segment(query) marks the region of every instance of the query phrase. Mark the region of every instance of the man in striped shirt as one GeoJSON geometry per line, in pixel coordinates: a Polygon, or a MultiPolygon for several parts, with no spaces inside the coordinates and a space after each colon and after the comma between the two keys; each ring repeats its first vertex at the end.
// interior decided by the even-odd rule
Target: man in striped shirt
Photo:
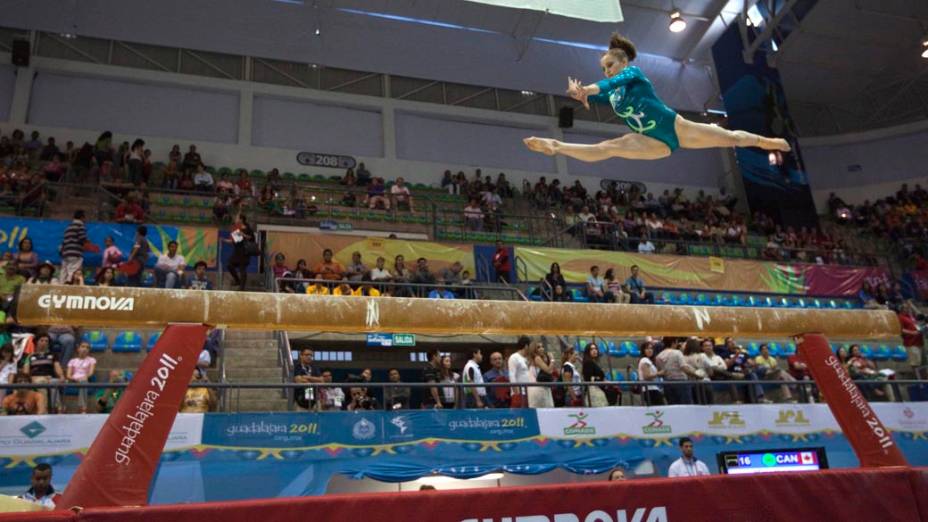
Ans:
{"type": "Polygon", "coordinates": [[[74,275],[81,271],[83,262],[84,246],[87,241],[87,234],[84,222],[85,214],[84,210],[77,210],[74,214],[74,219],[66,228],[63,235],[63,239],[59,249],[62,261],[61,272],[58,279],[64,283],[71,281],[74,275]]]}

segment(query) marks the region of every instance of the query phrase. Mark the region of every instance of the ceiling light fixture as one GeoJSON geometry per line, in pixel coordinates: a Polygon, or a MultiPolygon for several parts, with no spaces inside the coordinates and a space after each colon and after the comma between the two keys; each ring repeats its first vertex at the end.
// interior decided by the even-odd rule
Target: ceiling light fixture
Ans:
{"type": "Polygon", "coordinates": [[[682,32],[686,27],[686,22],[683,18],[681,13],[679,9],[673,9],[670,13],[670,18],[671,20],[669,26],[669,31],[676,33],[682,32]]]}
{"type": "Polygon", "coordinates": [[[922,57],[928,59],[928,38],[927,38],[922,42],[923,48],[923,50],[921,54],[922,57]]]}

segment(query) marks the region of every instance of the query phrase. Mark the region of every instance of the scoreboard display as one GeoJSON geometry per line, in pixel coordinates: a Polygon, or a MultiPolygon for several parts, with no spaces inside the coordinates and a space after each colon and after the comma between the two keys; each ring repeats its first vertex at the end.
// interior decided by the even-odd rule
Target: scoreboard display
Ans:
{"type": "Polygon", "coordinates": [[[730,452],[722,452],[717,455],[720,472],[724,474],[745,474],[812,471],[828,468],[827,459],[824,448],[803,448],[799,449],[779,449],[730,452]]]}

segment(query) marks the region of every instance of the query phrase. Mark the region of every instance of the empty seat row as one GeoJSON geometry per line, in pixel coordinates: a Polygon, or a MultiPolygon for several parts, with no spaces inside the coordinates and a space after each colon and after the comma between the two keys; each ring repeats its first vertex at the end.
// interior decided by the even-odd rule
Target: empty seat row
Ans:
{"type": "Polygon", "coordinates": [[[148,351],[152,350],[160,337],[161,333],[157,332],[150,334],[146,340],[141,332],[135,331],[125,331],[119,332],[114,336],[111,344],[108,334],[101,330],[90,330],[83,333],[81,337],[81,342],[87,342],[90,344],[91,352],[104,352],[109,346],[114,353],[134,353],[141,352],[143,346],[148,351]]]}

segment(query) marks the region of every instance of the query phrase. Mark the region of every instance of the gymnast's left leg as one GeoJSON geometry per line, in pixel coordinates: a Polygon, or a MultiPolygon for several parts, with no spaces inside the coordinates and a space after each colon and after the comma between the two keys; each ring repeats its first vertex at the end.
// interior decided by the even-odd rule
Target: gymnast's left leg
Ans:
{"type": "Polygon", "coordinates": [[[620,158],[638,160],[651,160],[663,158],[669,156],[671,152],[669,147],[664,143],[656,139],[638,134],[630,133],[618,138],[606,140],[595,144],[583,144],[567,143],[547,138],[530,137],[523,140],[526,145],[530,150],[548,155],[560,154],[587,162],[596,162],[611,158],[620,158]]]}
{"type": "Polygon", "coordinates": [[[789,152],[791,148],[788,142],[781,138],[769,138],[740,130],[733,131],[713,125],[692,122],[678,115],[675,122],[675,128],[681,148],[694,149],[734,147],[758,147],[765,150],[773,150],[785,152],[789,152]]]}

